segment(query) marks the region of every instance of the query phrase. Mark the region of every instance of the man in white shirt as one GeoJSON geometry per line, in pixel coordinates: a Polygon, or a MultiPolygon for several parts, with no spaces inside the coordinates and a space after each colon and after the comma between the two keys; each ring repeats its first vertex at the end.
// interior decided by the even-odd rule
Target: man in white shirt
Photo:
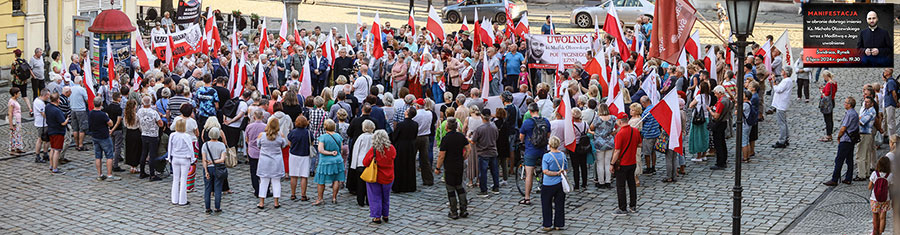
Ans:
{"type": "Polygon", "coordinates": [[[432,173],[433,172],[430,158],[428,152],[433,150],[428,148],[431,134],[435,121],[435,116],[431,111],[424,109],[425,101],[420,98],[415,101],[416,115],[412,118],[418,125],[418,130],[417,137],[415,141],[415,147],[419,155],[419,166],[422,176],[423,185],[428,186],[433,185],[434,181],[432,173]]]}
{"type": "MultiPolygon", "coordinates": [[[[772,148],[786,148],[789,144],[789,134],[786,113],[790,105],[790,95],[794,82],[794,78],[791,76],[793,71],[792,67],[784,67],[782,71],[782,77],[784,78],[779,81],[775,81],[775,84],[773,88],[774,92],[772,101],[772,105],[776,110],[776,118],[779,129],[779,139],[772,148]]],[[[768,79],[772,80],[774,79],[774,75],[770,75],[768,79]]]]}
{"type": "Polygon", "coordinates": [[[498,59],[497,48],[493,47],[488,47],[488,57],[490,58],[488,64],[492,79],[490,82],[490,90],[482,92],[488,92],[489,96],[496,96],[500,94],[503,90],[501,83],[503,79],[500,68],[500,60],[498,59]]]}
{"type": "Polygon", "coordinates": [[[35,163],[43,163],[50,159],[48,153],[43,151],[47,149],[48,145],[44,144],[41,138],[41,133],[43,133],[47,125],[44,110],[45,112],[46,103],[49,98],[49,91],[46,89],[42,89],[39,96],[34,100],[32,110],[34,113],[34,125],[37,129],[38,134],[35,143],[35,163]]]}
{"type": "MultiPolygon", "coordinates": [[[[366,74],[367,73],[362,73],[362,75],[356,78],[353,84],[353,96],[360,102],[364,100],[369,94],[369,90],[373,83],[373,79],[366,74]]],[[[367,71],[369,66],[364,64],[360,66],[360,71],[367,71]]]]}

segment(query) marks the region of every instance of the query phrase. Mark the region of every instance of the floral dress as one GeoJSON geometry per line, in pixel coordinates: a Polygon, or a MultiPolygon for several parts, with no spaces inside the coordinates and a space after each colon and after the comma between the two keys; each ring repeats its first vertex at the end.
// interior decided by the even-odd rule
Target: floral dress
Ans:
{"type": "Polygon", "coordinates": [[[24,147],[24,145],[21,134],[21,107],[17,100],[13,99],[9,99],[8,106],[11,111],[13,116],[7,117],[10,127],[11,127],[9,139],[9,144],[8,151],[11,152],[15,150],[22,150],[24,147]]]}

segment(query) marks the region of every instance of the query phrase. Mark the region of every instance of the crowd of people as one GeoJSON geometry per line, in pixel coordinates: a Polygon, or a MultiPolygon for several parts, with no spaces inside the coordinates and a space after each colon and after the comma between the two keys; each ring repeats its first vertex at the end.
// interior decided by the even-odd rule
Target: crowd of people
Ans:
{"type": "MultiPolygon", "coordinates": [[[[706,46],[718,57],[712,74],[700,59],[679,66],[649,57],[636,74],[639,50],[622,59],[610,35],[600,34],[601,47],[587,54],[605,53],[622,74],[625,107],[612,112],[600,78],[577,64],[570,70],[529,69],[526,38],[508,37],[495,23],[496,45],[474,45],[468,31],[452,32],[442,42],[423,28],[414,30],[407,25],[394,29],[386,22],[381,32],[383,57],[373,57],[372,33],[364,26],[348,41],[332,27],[337,57],[330,62],[319,45],[329,42],[320,27],[299,30],[299,38],[289,36],[282,44],[272,35],[269,48],[259,51],[260,35],[236,33],[239,47],[222,46],[218,54],[193,53],[173,61],[153,60],[153,68],[144,72],[135,56],[117,65],[115,81],[97,76],[87,83],[82,68],[87,49],[72,55],[66,68],[59,52],[51,53],[50,77],[43,78],[43,53],[39,48],[29,60],[17,49],[15,68],[9,103],[9,152],[25,152],[22,136],[22,109],[18,100],[23,98],[39,134],[35,141],[35,162],[49,162],[49,171],[61,175],[67,148],[86,152],[85,142],[93,143],[98,181],[121,180],[112,172],[128,172],[155,182],[172,175],[172,205],[189,205],[188,195],[202,176],[206,213],[221,212],[221,197],[234,191],[228,179],[234,160],[248,164],[252,190],[260,209],[266,208],[266,198],[273,198],[273,208],[281,207],[282,179],[290,179],[290,200],[313,201],[313,205],[325,204],[325,186],[331,186],[331,203],[338,203],[339,190],[346,188],[360,206],[370,206],[371,223],[388,223],[391,193],[407,193],[442,181],[447,189],[450,219],[466,218],[469,214],[467,189],[477,190],[478,198],[499,194],[519,164],[524,165],[525,193],[519,204],[531,205],[535,170],[541,172],[540,191],[544,230],[565,228],[565,194],[586,190],[590,183],[601,189],[615,188],[619,199],[614,215],[637,213],[639,176],[657,173],[657,154],[665,157],[665,183],[675,182],[686,174],[687,162],[702,162],[715,155],[712,170],[726,169],[730,149],[725,139],[742,134],[742,161],[753,162],[760,124],[772,113],[780,132],[775,148],[790,147],[788,124],[793,86],[798,85],[797,101],[809,102],[809,78],[820,76],[799,61],[788,67],[774,46],[770,66],[764,57],[752,54],[744,61],[731,65],[722,46],[706,46]],[[679,95],[686,147],[682,153],[669,148],[672,140],[650,112],[662,93],[679,95]],[[566,102],[571,103],[577,150],[566,148],[565,114],[555,111],[566,102]],[[234,65],[246,67],[247,79],[242,90],[234,89],[234,65]],[[309,74],[311,95],[303,95],[302,74],[309,74]],[[743,70],[745,90],[737,90],[737,70],[743,70]],[[743,115],[744,127],[739,134],[734,127],[738,115],[743,115]],[[498,96],[502,104],[492,105],[481,95],[498,96]],[[306,194],[311,177],[316,189],[315,198],[306,194]],[[493,77],[488,87],[482,87],[485,70],[493,77]],[[95,98],[90,101],[86,84],[94,84],[95,98]],[[557,88],[554,77],[561,77],[568,86],[557,88]],[[372,167],[375,180],[361,180],[372,167]],[[27,96],[28,79],[32,81],[33,100],[27,96]],[[736,113],[736,105],[742,105],[744,113],[736,113]],[[571,169],[572,189],[566,176],[571,169]],[[772,105],[764,104],[769,92],[772,105]],[[247,57],[239,62],[233,54],[247,57]],[[745,100],[735,100],[740,91],[745,100]]],[[[853,97],[842,98],[846,112],[837,133],[838,147],[834,176],[825,185],[837,185],[843,162],[849,166],[843,182],[880,178],[875,172],[889,173],[875,155],[877,132],[894,147],[897,139],[897,83],[890,68],[884,70],[884,82],[865,85],[860,112],[853,97]]],[[[833,74],[825,69],[819,108],[826,124],[823,142],[832,141],[832,113],[838,88],[833,74]]],[[[641,16],[627,35],[650,35],[653,20],[641,16]]],[[[882,220],[888,204],[872,199],[873,213],[882,220]]]]}

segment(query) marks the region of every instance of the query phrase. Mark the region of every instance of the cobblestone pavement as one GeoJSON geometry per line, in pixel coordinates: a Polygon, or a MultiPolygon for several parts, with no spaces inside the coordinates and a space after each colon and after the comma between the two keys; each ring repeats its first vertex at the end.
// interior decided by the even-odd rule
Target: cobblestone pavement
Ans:
{"type": "MultiPolygon", "coordinates": [[[[859,234],[871,232],[872,215],[870,211],[866,210],[869,206],[869,199],[871,191],[867,189],[867,183],[863,182],[848,186],[842,185],[831,190],[827,190],[820,202],[817,203],[809,208],[809,213],[796,222],[796,226],[789,229],[786,233],[829,234],[859,234]]],[[[892,217],[888,216],[885,234],[892,234],[892,225],[891,221],[892,217]]]]}
{"type": "MultiPolygon", "coordinates": [[[[538,231],[541,219],[539,205],[523,206],[515,204],[520,198],[513,185],[502,187],[501,194],[485,198],[474,197],[475,189],[470,189],[472,217],[455,221],[447,219],[445,192],[441,185],[420,188],[418,192],[392,195],[392,219],[389,225],[376,226],[367,223],[368,208],[358,208],[345,190],[340,193],[339,204],[314,207],[306,203],[285,200],[281,209],[271,209],[259,210],[255,208],[256,199],[250,194],[248,167],[244,164],[230,170],[230,182],[236,193],[223,197],[224,214],[204,215],[201,192],[189,193],[190,206],[182,207],[169,204],[170,176],[159,182],[139,181],[135,175],[119,174],[124,180],[116,182],[95,182],[91,151],[79,152],[70,150],[67,157],[74,161],[61,167],[69,173],[62,175],[51,175],[44,164],[32,163],[30,157],[9,158],[0,162],[0,183],[9,186],[1,192],[0,230],[12,233],[101,233],[109,230],[134,233],[176,233],[188,227],[190,233],[223,231],[227,233],[368,233],[530,233],[538,231]],[[177,230],[169,224],[182,225],[177,230]]],[[[611,213],[616,203],[615,191],[591,188],[587,191],[569,193],[566,205],[567,229],[561,233],[727,233],[731,231],[733,160],[726,171],[709,171],[710,162],[689,163],[688,174],[672,184],[661,183],[662,174],[641,176],[642,185],[639,189],[639,214],[625,217],[613,217],[611,213]]],[[[793,145],[783,150],[772,149],[777,130],[773,116],[761,123],[757,157],[743,167],[744,190],[742,231],[755,234],[783,232],[827,190],[820,183],[831,171],[837,144],[814,141],[823,133],[820,114],[816,110],[816,103],[794,102],[788,114],[793,145]]],[[[859,182],[851,186],[840,186],[788,233],[865,233],[870,227],[867,205],[860,196],[868,193],[859,182]],[[844,218],[819,214],[835,210],[842,211],[844,218]]],[[[837,97],[857,96],[863,83],[877,81],[878,69],[835,69],[840,89],[837,97]]],[[[34,128],[27,127],[25,140],[34,140],[34,128]]],[[[813,96],[818,97],[817,84],[812,83],[813,96]]],[[[0,135],[8,136],[8,128],[0,128],[0,135]]],[[[284,181],[283,195],[290,193],[284,181]]],[[[732,138],[727,145],[732,151],[734,147],[732,138]]],[[[840,117],[844,111],[836,110],[835,116],[840,117]]],[[[658,168],[665,169],[660,158],[658,168]]]]}

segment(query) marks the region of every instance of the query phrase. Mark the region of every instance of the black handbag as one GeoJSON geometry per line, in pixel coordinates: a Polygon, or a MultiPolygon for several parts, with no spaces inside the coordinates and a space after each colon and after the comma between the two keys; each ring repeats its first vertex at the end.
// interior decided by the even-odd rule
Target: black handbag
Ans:
{"type": "Polygon", "coordinates": [[[695,109],[692,116],[692,123],[696,125],[703,125],[705,122],[706,124],[706,118],[703,114],[703,112],[699,109],[695,109]]]}

